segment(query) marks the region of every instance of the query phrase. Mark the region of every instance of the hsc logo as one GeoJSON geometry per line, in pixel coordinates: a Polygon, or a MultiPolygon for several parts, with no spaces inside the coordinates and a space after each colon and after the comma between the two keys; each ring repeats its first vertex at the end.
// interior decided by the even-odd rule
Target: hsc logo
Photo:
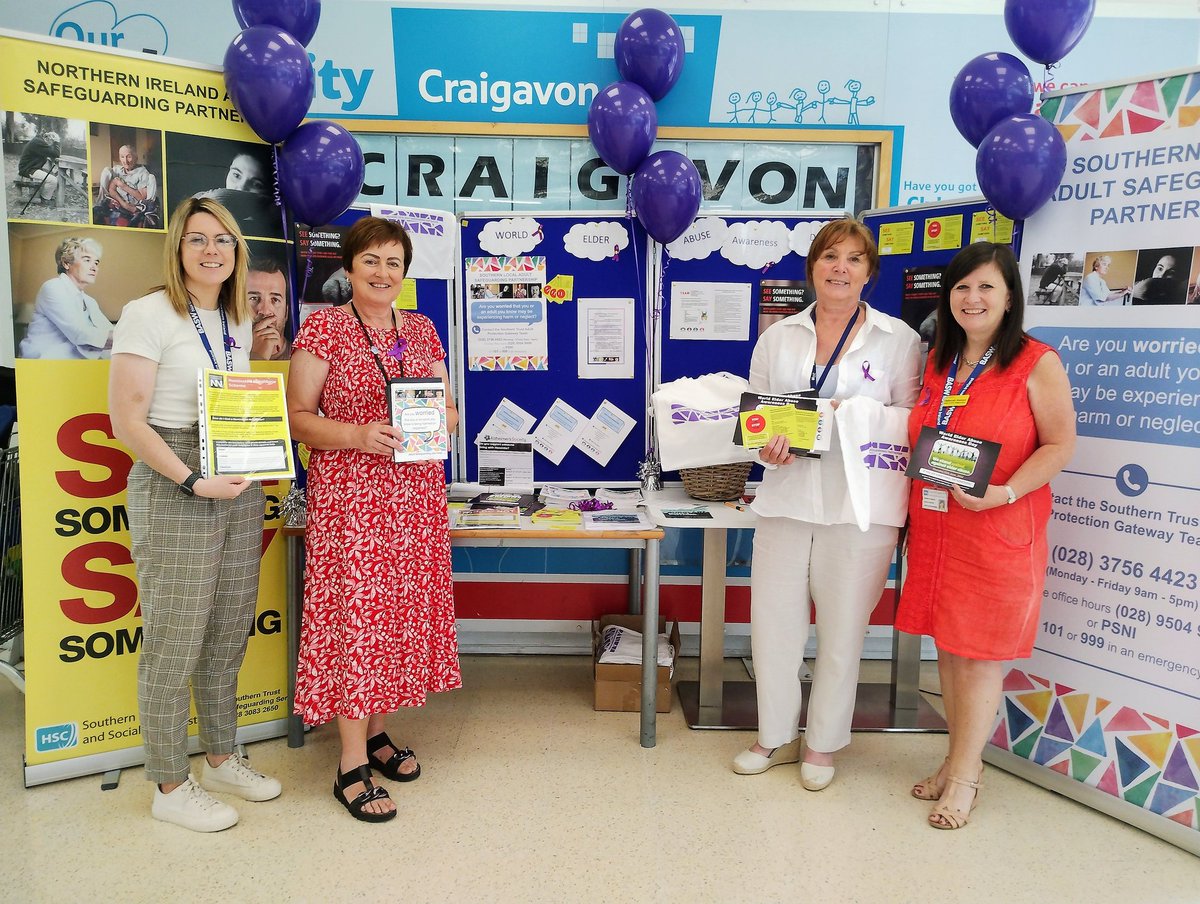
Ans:
{"type": "Polygon", "coordinates": [[[166,55],[168,43],[166,27],[157,17],[146,13],[136,13],[121,18],[114,4],[108,0],[85,0],[60,13],[54,20],[48,32],[53,37],[160,55],[166,55]]]}
{"type": "Polygon", "coordinates": [[[45,752],[70,748],[78,745],[79,733],[78,724],[73,722],[58,725],[35,728],[35,748],[37,752],[45,752]]]}

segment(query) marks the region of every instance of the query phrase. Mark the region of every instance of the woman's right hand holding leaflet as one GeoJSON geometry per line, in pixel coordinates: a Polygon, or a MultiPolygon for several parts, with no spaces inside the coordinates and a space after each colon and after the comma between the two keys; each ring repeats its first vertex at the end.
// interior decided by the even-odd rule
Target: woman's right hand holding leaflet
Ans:
{"type": "Polygon", "coordinates": [[[386,455],[391,455],[393,450],[400,448],[401,444],[395,428],[383,423],[376,422],[356,426],[354,448],[369,454],[386,455]]]}
{"type": "Polygon", "coordinates": [[[795,456],[790,451],[790,443],[788,437],[784,435],[776,435],[771,437],[767,444],[759,450],[759,458],[765,464],[778,466],[788,464],[794,460],[795,456]]]}
{"type": "Polygon", "coordinates": [[[222,499],[232,499],[237,497],[254,482],[244,477],[223,475],[200,479],[194,484],[193,489],[195,495],[205,498],[222,499]]]}

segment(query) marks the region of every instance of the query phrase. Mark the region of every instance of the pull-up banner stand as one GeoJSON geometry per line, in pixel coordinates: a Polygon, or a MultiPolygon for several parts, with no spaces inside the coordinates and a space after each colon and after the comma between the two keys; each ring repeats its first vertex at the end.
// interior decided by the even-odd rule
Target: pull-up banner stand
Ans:
{"type": "Polygon", "coordinates": [[[1190,70],[1048,95],[1041,110],[1068,141],[1067,172],[1052,201],[1026,223],[1021,267],[1027,295],[1026,324],[1031,333],[1057,350],[1070,375],[1079,437],[1074,458],[1053,484],[1054,508],[1049,533],[1051,554],[1034,657],[1014,664],[1005,681],[1001,715],[987,760],[1147,831],[1200,855],[1197,796],[1200,785],[1200,314],[1197,274],[1200,262],[1200,72],[1190,70]],[[1066,292],[1046,291],[1042,284],[1050,267],[1066,292]]]}

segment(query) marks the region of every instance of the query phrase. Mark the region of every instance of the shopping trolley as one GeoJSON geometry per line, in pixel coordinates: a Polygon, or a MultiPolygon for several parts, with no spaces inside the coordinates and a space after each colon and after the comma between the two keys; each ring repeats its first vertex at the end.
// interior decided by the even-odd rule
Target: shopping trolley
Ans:
{"type": "Polygon", "coordinates": [[[10,679],[19,690],[24,691],[24,675],[17,666],[23,660],[23,595],[21,543],[21,522],[18,448],[0,450],[0,645],[11,642],[8,654],[0,654],[0,673],[10,679]]]}

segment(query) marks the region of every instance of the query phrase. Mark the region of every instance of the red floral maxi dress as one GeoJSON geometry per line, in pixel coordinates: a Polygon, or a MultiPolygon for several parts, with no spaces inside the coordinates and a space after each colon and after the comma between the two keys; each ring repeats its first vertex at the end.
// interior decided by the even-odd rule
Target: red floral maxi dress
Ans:
{"type": "MultiPolygon", "coordinates": [[[[312,450],[308,471],[304,616],[295,691],[295,710],[309,724],[321,724],[338,716],[357,719],[425,703],[427,694],[461,687],[454,616],[445,479],[442,461],[395,463],[388,457],[349,450],[312,450]]],[[[318,311],[306,319],[293,345],[330,364],[320,400],[320,411],[333,420],[356,424],[388,421],[384,381],[357,319],[347,306],[318,311]]],[[[443,347],[429,319],[406,311],[401,320],[399,336],[408,343],[402,359],[404,377],[432,377],[431,367],[445,358],[443,347]]],[[[391,348],[397,338],[393,330],[367,327],[373,342],[381,351],[391,348]]],[[[390,378],[401,377],[401,362],[383,352],[379,357],[390,378]]]]}

